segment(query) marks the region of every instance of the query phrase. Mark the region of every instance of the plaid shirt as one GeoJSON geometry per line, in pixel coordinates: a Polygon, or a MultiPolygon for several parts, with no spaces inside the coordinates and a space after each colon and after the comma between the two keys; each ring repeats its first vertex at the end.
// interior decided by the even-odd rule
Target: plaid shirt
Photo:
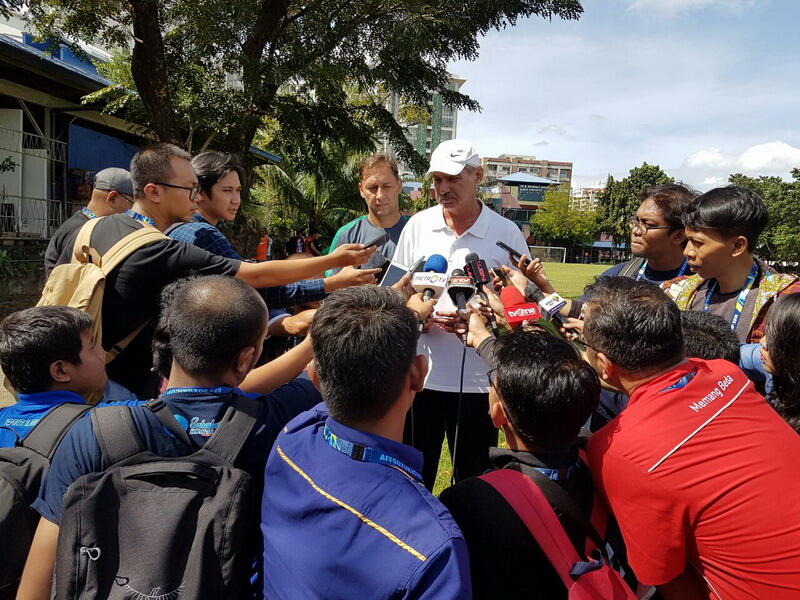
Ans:
{"type": "MultiPolygon", "coordinates": [[[[179,224],[169,229],[165,234],[172,239],[194,245],[216,255],[239,260],[244,260],[234,248],[230,242],[220,230],[206,221],[199,213],[195,213],[191,221],[179,224]]],[[[287,285],[258,289],[269,308],[282,308],[310,302],[320,301],[326,296],[323,279],[313,279],[300,281],[287,285]]]]}

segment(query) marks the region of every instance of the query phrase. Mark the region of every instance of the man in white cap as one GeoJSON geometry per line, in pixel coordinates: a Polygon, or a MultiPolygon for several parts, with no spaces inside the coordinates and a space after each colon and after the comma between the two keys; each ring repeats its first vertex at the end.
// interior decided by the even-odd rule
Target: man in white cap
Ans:
{"type": "MultiPolygon", "coordinates": [[[[406,442],[424,453],[423,477],[426,487],[433,489],[445,431],[452,457],[458,432],[454,471],[456,480],[479,474],[489,467],[488,449],[497,443],[497,434],[488,415],[488,393],[487,366],[472,348],[466,349],[463,377],[463,393],[459,408],[460,370],[463,346],[451,332],[456,315],[454,304],[445,293],[436,305],[435,326],[420,337],[418,352],[428,357],[430,368],[424,391],[418,394],[406,426],[406,442]]],[[[428,173],[432,178],[438,204],[414,215],[406,225],[399,239],[393,260],[409,266],[420,258],[440,254],[448,260],[448,275],[455,269],[463,269],[468,254],[475,253],[491,268],[508,263],[508,254],[495,245],[499,239],[521,253],[529,252],[520,230],[514,223],[495,212],[477,199],[477,188],[483,176],[478,153],[468,141],[450,140],[440,144],[433,152],[428,173]]]]}
{"type": "Polygon", "coordinates": [[[59,257],[62,252],[65,239],[73,232],[78,229],[90,219],[124,212],[132,206],[134,201],[132,180],[128,171],[121,168],[112,167],[101,170],[95,176],[92,194],[87,206],[76,212],[61,225],[53,235],[48,245],[45,255],[45,267],[47,274],[55,267],[59,257]]]}

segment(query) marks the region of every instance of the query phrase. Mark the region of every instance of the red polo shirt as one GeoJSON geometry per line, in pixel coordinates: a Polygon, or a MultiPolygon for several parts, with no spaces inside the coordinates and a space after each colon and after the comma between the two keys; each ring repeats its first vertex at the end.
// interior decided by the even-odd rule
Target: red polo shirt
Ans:
{"type": "Polygon", "coordinates": [[[605,495],[622,529],[632,568],[643,583],[657,585],[672,581],[691,563],[707,581],[710,599],[787,599],[800,597],[800,478],[798,474],[800,438],[761,397],[744,374],[727,360],[691,360],[635,389],[624,412],[595,434],[588,447],[589,463],[597,487],[605,495]]]}

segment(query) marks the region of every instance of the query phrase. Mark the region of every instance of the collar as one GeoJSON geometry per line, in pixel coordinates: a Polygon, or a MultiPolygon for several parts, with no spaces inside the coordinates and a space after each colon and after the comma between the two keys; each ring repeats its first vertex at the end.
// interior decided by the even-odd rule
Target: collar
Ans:
{"type": "Polygon", "coordinates": [[[323,438],[321,429],[326,423],[332,433],[350,442],[378,449],[396,458],[418,472],[422,472],[423,456],[421,452],[410,446],[386,438],[349,427],[328,416],[326,420],[320,423],[319,437],[326,446],[328,445],[323,438]]]}
{"type": "Polygon", "coordinates": [[[568,468],[573,465],[579,458],[579,454],[576,446],[573,446],[569,451],[548,453],[542,452],[533,453],[525,451],[516,451],[504,448],[493,447],[489,449],[489,456],[492,466],[497,469],[504,468],[508,465],[513,462],[535,468],[564,469],[568,468]]]}
{"type": "Polygon", "coordinates": [[[199,212],[195,212],[192,216],[191,220],[197,222],[208,224],[210,225],[210,224],[199,212]]]}
{"type": "Polygon", "coordinates": [[[86,399],[82,396],[72,391],[55,390],[57,391],[49,391],[27,394],[17,394],[19,404],[35,404],[43,406],[54,406],[65,403],[73,403],[86,404],[86,399]]]}
{"type": "Polygon", "coordinates": [[[667,389],[677,383],[684,377],[695,371],[706,370],[705,361],[690,358],[685,361],[674,368],[642,384],[634,390],[629,399],[628,406],[632,405],[643,397],[653,397],[662,393],[666,394],[670,391],[675,391],[685,386],[681,386],[670,390],[667,389]]]}
{"type": "MultiPolygon", "coordinates": [[[[471,227],[462,234],[462,236],[469,234],[481,239],[485,238],[488,232],[489,224],[489,217],[488,212],[489,210],[486,206],[479,202],[481,206],[481,210],[476,220],[471,227]]],[[[434,212],[433,225],[432,230],[452,230],[447,224],[444,217],[444,212],[441,206],[436,206],[434,212]]]]}

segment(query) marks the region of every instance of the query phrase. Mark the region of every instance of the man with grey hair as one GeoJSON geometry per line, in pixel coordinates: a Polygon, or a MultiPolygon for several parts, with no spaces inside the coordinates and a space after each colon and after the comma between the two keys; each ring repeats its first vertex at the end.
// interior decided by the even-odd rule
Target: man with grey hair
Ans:
{"type": "MultiPolygon", "coordinates": [[[[496,445],[497,433],[486,411],[488,387],[485,363],[472,348],[465,348],[451,332],[457,321],[454,303],[445,293],[436,305],[435,321],[437,325],[420,337],[418,350],[430,360],[430,371],[423,391],[419,395],[409,419],[406,441],[423,452],[425,457],[423,475],[429,490],[434,485],[443,438],[446,432],[451,453],[455,455],[454,471],[456,480],[480,474],[490,467],[488,453],[490,447],[496,445]],[[466,352],[464,359],[462,395],[461,366],[462,352],[466,352]]],[[[428,173],[432,178],[438,204],[412,216],[400,236],[394,259],[404,265],[414,264],[419,258],[439,254],[448,260],[448,274],[454,269],[463,269],[468,254],[475,253],[492,269],[508,262],[508,254],[495,245],[500,240],[521,253],[529,252],[520,229],[477,199],[477,189],[483,175],[478,152],[468,141],[450,140],[440,144],[433,152],[428,173]]]]}
{"type": "Polygon", "coordinates": [[[55,267],[59,257],[64,249],[64,244],[67,237],[91,219],[99,217],[122,213],[130,208],[134,202],[132,180],[129,172],[120,168],[112,167],[101,170],[95,175],[92,193],[87,206],[76,212],[61,225],[52,236],[45,253],[45,269],[48,274],[55,267]]]}
{"type": "MultiPolygon", "coordinates": [[[[158,312],[158,298],[163,288],[171,282],[191,274],[235,276],[252,286],[259,288],[286,284],[310,277],[329,268],[363,264],[374,251],[357,244],[343,245],[330,255],[299,261],[272,261],[261,263],[250,263],[214,255],[197,247],[170,239],[165,236],[137,249],[106,277],[102,311],[103,326],[102,347],[108,350],[127,338],[135,331],[140,331],[108,366],[109,378],[125,386],[138,396],[151,397],[156,393],[159,380],[151,371],[152,355],[153,321],[158,312]]],[[[144,227],[151,227],[162,232],[175,223],[189,220],[197,207],[195,200],[199,191],[198,181],[187,152],[172,144],[160,143],[140,149],[132,159],[130,168],[135,198],[132,208],[124,213],[107,217],[98,222],[91,235],[91,245],[101,256],[122,239],[144,227]]],[[[72,257],[72,250],[79,229],[67,238],[58,263],[68,263],[72,257]]]]}

